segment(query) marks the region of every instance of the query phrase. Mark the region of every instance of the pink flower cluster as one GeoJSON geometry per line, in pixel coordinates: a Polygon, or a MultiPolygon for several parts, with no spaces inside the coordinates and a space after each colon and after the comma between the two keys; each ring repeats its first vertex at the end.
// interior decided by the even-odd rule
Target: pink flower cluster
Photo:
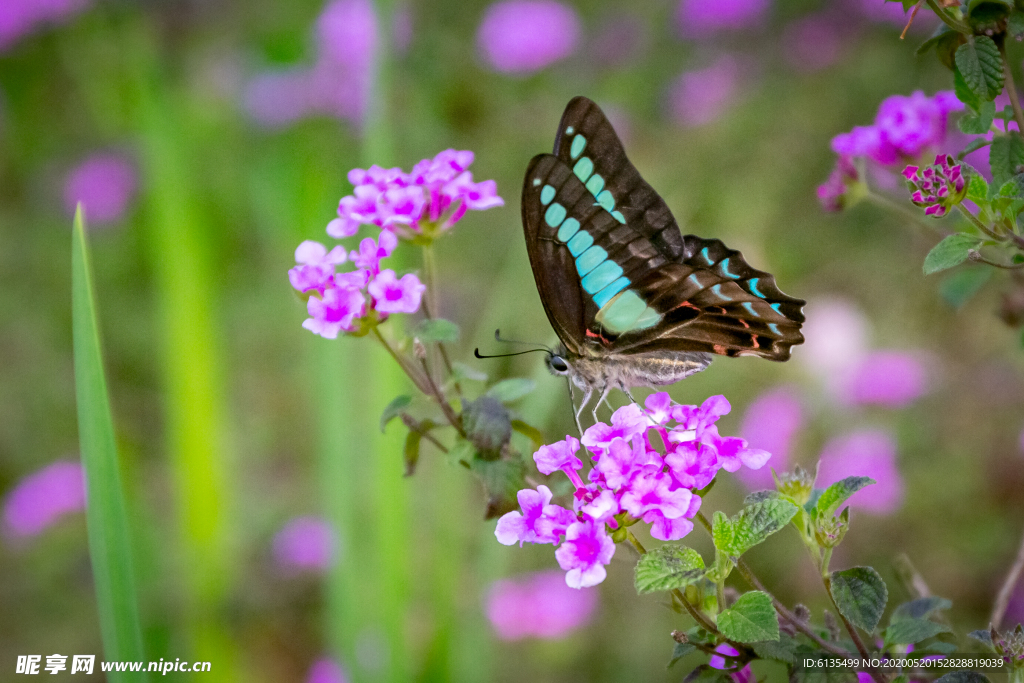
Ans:
{"type": "Polygon", "coordinates": [[[503,640],[518,640],[530,637],[542,639],[560,639],[585,625],[591,618],[596,610],[598,599],[597,591],[574,590],[566,586],[563,575],[555,569],[525,575],[520,577],[495,581],[489,588],[486,598],[486,614],[497,636],[503,640]]]}
{"type": "Polygon", "coordinates": [[[912,190],[911,200],[916,206],[925,207],[925,215],[937,217],[945,215],[949,208],[963,199],[966,191],[966,180],[963,175],[961,163],[954,165],[954,159],[949,155],[941,154],[936,156],[934,165],[921,169],[917,166],[909,165],[902,172],[912,190]]]}
{"type": "Polygon", "coordinates": [[[873,125],[854,127],[850,132],[837,135],[832,141],[832,148],[839,156],[837,170],[817,192],[826,210],[838,210],[841,206],[839,181],[848,176],[842,173],[851,166],[850,160],[859,157],[866,158],[882,166],[894,166],[907,161],[917,159],[930,150],[934,151],[946,141],[949,114],[965,109],[952,91],[941,91],[930,97],[919,90],[909,96],[895,95],[884,100],[879,108],[873,125]]]}
{"type": "Polygon", "coordinates": [[[651,525],[651,535],[658,540],[678,540],[690,532],[702,498],[693,492],[708,486],[721,468],[733,473],[743,465],[757,470],[771,457],[767,451],[749,448],[743,439],[719,436],[715,422],[732,409],[724,396],[712,396],[700,406],[673,404],[666,391],[648,396],[644,410],[634,403],[614,411],[610,425],[598,422],[584,432],[582,440],[592,463],[585,484],[579,474],[584,464],[576,455],[582,442],[569,435],[564,441],[541,447],[533,456],[539,471],[547,476],[561,469],[575,486],[572,510],[551,503],[552,493],[547,486],[521,490],[517,495],[522,512],[509,512],[498,521],[495,534],[501,544],[548,543],[558,546],[555,557],[566,574],[566,584],[577,589],[603,582],[616,545],[608,533],[640,520],[651,525]],[[650,436],[653,430],[659,437],[663,452],[653,446],[650,436]]]}
{"type": "Polygon", "coordinates": [[[419,309],[426,287],[414,273],[399,278],[393,269],[381,269],[381,262],[397,248],[399,237],[434,236],[451,228],[469,209],[482,210],[503,205],[493,180],[475,183],[466,168],[473,162],[473,152],[449,149],[418,163],[408,175],[399,168],[385,169],[377,166],[349,171],[349,179],[355,187],[354,194],[341,199],[337,217],[327,225],[327,234],[338,239],[355,235],[361,225],[373,225],[381,229],[377,239],[363,238],[358,249],[347,253],[342,246],[329,250],[319,242],[305,241],[295,250],[296,266],[289,271],[290,282],[296,290],[309,295],[307,309],[310,316],[302,325],[319,336],[332,339],[340,333],[360,331],[373,314],[378,322],[395,313],[414,313],[419,309]],[[356,269],[337,273],[336,266],[350,260],[356,269]]]}

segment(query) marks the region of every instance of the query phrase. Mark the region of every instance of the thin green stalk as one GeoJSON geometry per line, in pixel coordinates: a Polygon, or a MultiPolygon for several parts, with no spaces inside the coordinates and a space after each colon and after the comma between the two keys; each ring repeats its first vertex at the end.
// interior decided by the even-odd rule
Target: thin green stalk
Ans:
{"type": "Polygon", "coordinates": [[[931,233],[938,232],[945,236],[946,232],[938,224],[928,222],[917,212],[909,208],[891,200],[868,189],[864,197],[865,201],[888,211],[896,213],[901,215],[919,227],[931,233]]]}
{"type": "MultiPolygon", "coordinates": [[[[423,245],[424,278],[427,289],[427,295],[424,304],[424,312],[427,318],[433,318],[437,316],[439,308],[438,299],[436,255],[432,244],[423,245]]],[[[446,346],[443,342],[437,342],[437,347],[449,377],[453,374],[453,367],[446,346]]],[[[463,392],[460,383],[456,381],[453,386],[457,394],[461,397],[463,392]]]]}
{"type": "Polygon", "coordinates": [[[938,4],[937,0],[927,0],[928,5],[945,24],[959,33],[971,35],[973,32],[970,26],[950,16],[945,9],[938,4]]]}
{"type": "Polygon", "coordinates": [[[995,233],[989,228],[978,218],[965,207],[961,204],[957,204],[957,209],[974,225],[982,232],[993,239],[1000,241],[1005,241],[1003,238],[995,233]]]}
{"type": "Polygon", "coordinates": [[[1005,89],[1010,100],[1015,120],[1018,126],[1018,132],[1024,136],[1024,115],[1016,88],[1011,67],[1006,55],[1005,44],[1000,44],[999,49],[1003,60],[1005,79],[1005,89]]]}
{"type": "MultiPolygon", "coordinates": [[[[80,204],[75,215],[72,248],[72,297],[74,364],[80,447],[87,488],[87,528],[104,654],[107,661],[144,661],[144,657],[132,562],[132,551],[113,423],[104,372],[88,248],[85,236],[83,212],[80,204]]],[[[145,672],[110,672],[107,679],[114,682],[145,681],[149,678],[145,672]]]]}

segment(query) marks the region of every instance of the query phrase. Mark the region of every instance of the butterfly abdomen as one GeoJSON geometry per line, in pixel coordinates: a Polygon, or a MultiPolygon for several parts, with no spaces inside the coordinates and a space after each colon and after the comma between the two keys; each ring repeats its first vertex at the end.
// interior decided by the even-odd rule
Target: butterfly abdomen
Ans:
{"type": "Polygon", "coordinates": [[[714,358],[710,353],[663,350],[631,354],[627,357],[608,356],[599,358],[589,358],[583,357],[569,360],[573,370],[572,377],[577,386],[594,389],[615,388],[625,391],[635,387],[647,387],[671,385],[708,367],[714,358]]]}

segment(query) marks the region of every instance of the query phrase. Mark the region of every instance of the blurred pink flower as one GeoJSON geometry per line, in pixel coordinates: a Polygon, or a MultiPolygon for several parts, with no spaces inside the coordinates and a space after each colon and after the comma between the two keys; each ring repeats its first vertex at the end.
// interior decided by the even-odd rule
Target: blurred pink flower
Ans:
{"type": "Polygon", "coordinates": [[[136,189],[137,182],[135,169],[132,163],[121,155],[106,153],[99,153],[91,156],[70,171],[65,181],[64,190],[64,200],[65,208],[70,216],[74,214],[78,202],[82,202],[85,208],[85,215],[89,224],[98,224],[109,223],[119,220],[123,215],[136,189]]]}
{"type": "Polygon", "coordinates": [[[8,494],[4,503],[4,520],[7,531],[13,536],[24,537],[38,534],[57,521],[62,515],[83,510],[85,506],[85,492],[84,475],[81,465],[76,461],[57,461],[22,479],[8,494]]]}
{"type": "Polygon", "coordinates": [[[68,20],[88,6],[90,0],[5,0],[0,10],[0,51],[7,49],[21,38],[40,29],[44,24],[57,24],[68,20]]]}
{"type": "Polygon", "coordinates": [[[783,54],[787,64],[795,70],[808,73],[824,69],[837,62],[841,55],[843,46],[841,32],[836,19],[819,14],[804,16],[792,22],[785,28],[782,39],[783,54]]]}
{"type": "Polygon", "coordinates": [[[348,683],[349,679],[341,665],[329,657],[324,657],[314,662],[307,673],[306,683],[348,683]]]}
{"type": "Polygon", "coordinates": [[[330,568],[334,560],[335,550],[335,537],[333,527],[323,518],[312,516],[293,518],[275,535],[273,542],[273,553],[278,566],[289,571],[302,571],[325,572],[330,568]]]}
{"type": "Polygon", "coordinates": [[[831,440],[822,449],[815,486],[823,488],[848,476],[869,476],[878,483],[866,487],[854,494],[848,501],[854,507],[874,514],[885,515],[893,512],[901,505],[903,494],[903,482],[896,463],[897,447],[893,436],[886,431],[871,429],[862,429],[831,440]]]}
{"type": "Polygon", "coordinates": [[[374,308],[381,313],[415,313],[419,308],[423,293],[426,289],[415,274],[410,273],[398,278],[393,270],[387,269],[382,271],[369,283],[367,290],[373,299],[374,308]]]}
{"type": "Polygon", "coordinates": [[[645,52],[650,42],[650,25],[640,17],[626,13],[616,13],[606,18],[594,36],[590,39],[588,52],[601,64],[608,67],[618,67],[626,65],[640,58],[645,52]]]}
{"type": "Polygon", "coordinates": [[[869,324],[867,318],[857,306],[848,300],[840,298],[824,297],[809,302],[805,310],[807,320],[803,328],[805,343],[798,357],[816,375],[827,381],[846,368],[855,363],[866,353],[869,324]]]}
{"type": "Polygon", "coordinates": [[[842,399],[854,404],[867,404],[880,405],[891,408],[900,408],[905,407],[924,394],[928,388],[927,370],[918,353],[890,350],[883,350],[869,353],[858,361],[851,369],[842,386],[842,399]]]}
{"type": "Polygon", "coordinates": [[[514,579],[496,580],[489,588],[486,598],[485,611],[498,637],[503,640],[517,640],[529,637],[545,639],[559,639],[586,625],[593,615],[598,604],[598,590],[576,590],[567,586],[564,575],[556,569],[524,575],[514,579]]]}
{"type": "Polygon", "coordinates": [[[1018,584],[1016,591],[1012,595],[1008,604],[1003,623],[1011,627],[1019,623],[1024,623],[1024,582],[1018,584]]]}
{"type": "Polygon", "coordinates": [[[728,109],[735,99],[739,83],[739,66],[736,59],[727,55],[719,59],[712,65],[703,69],[688,71],[681,74],[671,88],[669,95],[669,105],[672,116],[679,124],[690,127],[698,127],[714,122],[728,109]]]}
{"type": "Polygon", "coordinates": [[[372,63],[377,46],[378,28],[373,6],[369,0],[332,0],[324,8],[317,20],[315,29],[318,51],[314,66],[266,72],[255,77],[247,84],[243,97],[244,108],[254,121],[268,127],[282,127],[309,116],[327,115],[362,124],[372,84],[372,63]]]}
{"type": "Polygon", "coordinates": [[[571,6],[550,0],[508,0],[492,4],[486,11],[477,33],[477,45],[488,64],[497,71],[508,73],[529,73],[543,68],[572,54],[575,50],[581,34],[580,22],[575,11],[571,6]]]}
{"type": "Polygon", "coordinates": [[[736,475],[752,490],[774,488],[771,469],[781,473],[788,469],[790,453],[793,441],[803,422],[803,411],[798,394],[792,387],[781,387],[764,392],[750,404],[744,417],[739,432],[740,436],[748,441],[749,446],[771,453],[771,468],[763,467],[758,469],[742,468],[736,475]]]}
{"type": "MultiPolygon", "coordinates": [[[[907,24],[908,16],[905,12],[901,3],[884,0],[852,0],[852,4],[858,9],[862,15],[871,20],[901,26],[907,24]]],[[[921,12],[915,19],[915,24],[920,20],[925,20],[928,13],[921,12]]]]}
{"type": "Polygon", "coordinates": [[[678,6],[676,17],[677,23],[684,36],[691,38],[699,38],[721,30],[740,29],[756,26],[762,22],[770,9],[771,0],[718,0],[711,2],[704,0],[681,0],[678,6]]]}

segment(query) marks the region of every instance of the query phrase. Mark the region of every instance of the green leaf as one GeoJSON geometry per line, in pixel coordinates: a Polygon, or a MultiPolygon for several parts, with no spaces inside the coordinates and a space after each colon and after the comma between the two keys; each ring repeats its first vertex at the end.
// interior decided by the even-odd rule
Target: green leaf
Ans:
{"type": "MultiPolygon", "coordinates": [[[[977,138],[973,140],[956,155],[957,160],[962,160],[967,155],[975,151],[991,144],[991,141],[984,138],[977,138]]],[[[981,175],[972,167],[968,166],[969,169],[972,175],[981,175]]]]}
{"type": "Polygon", "coordinates": [[[468,403],[465,407],[462,414],[462,424],[467,437],[482,454],[495,460],[503,447],[510,442],[512,429],[510,415],[508,409],[494,397],[485,394],[474,401],[468,403]]]}
{"type": "Polygon", "coordinates": [[[765,500],[781,498],[782,494],[775,490],[763,490],[749,493],[743,500],[744,505],[751,505],[765,500]]]}
{"type": "Polygon", "coordinates": [[[991,101],[1002,92],[1005,77],[1002,57],[994,41],[986,36],[975,36],[959,48],[955,54],[955,64],[968,88],[982,101],[991,101]]]}
{"type": "Polygon", "coordinates": [[[666,668],[670,668],[676,664],[681,659],[696,650],[696,646],[693,644],[688,642],[686,643],[675,643],[672,656],[666,668]]]}
{"type": "Polygon", "coordinates": [[[993,178],[990,187],[989,199],[993,197],[995,192],[1018,172],[1024,164],[1024,141],[1015,131],[1005,135],[997,135],[993,139],[990,151],[990,165],[993,178]]]}
{"type": "Polygon", "coordinates": [[[884,0],[887,2],[901,2],[902,6],[905,13],[911,10],[918,2],[918,0],[884,0]]]}
{"type": "Polygon", "coordinates": [[[638,593],[643,594],[659,591],[666,591],[684,588],[700,581],[704,574],[705,563],[699,553],[692,549],[681,545],[664,545],[641,556],[635,567],[635,586],[638,593]]]}
{"type": "Polygon", "coordinates": [[[992,642],[991,634],[990,630],[980,629],[968,633],[968,636],[973,639],[983,643],[991,647],[993,643],[992,642]]]}
{"type": "Polygon", "coordinates": [[[718,615],[717,625],[720,631],[727,637],[738,642],[751,643],[763,641],[774,641],[779,639],[779,623],[771,599],[766,593],[759,591],[751,591],[742,595],[730,609],[725,610],[718,615]]]}
{"type": "Polygon", "coordinates": [[[535,450],[544,445],[544,437],[540,430],[519,419],[515,419],[511,421],[511,426],[513,430],[527,437],[531,442],[535,450]]]}
{"type": "Polygon", "coordinates": [[[949,600],[938,596],[927,596],[903,603],[896,608],[890,618],[890,623],[904,619],[920,619],[927,618],[936,611],[949,609],[953,606],[949,600]]]}
{"type": "Polygon", "coordinates": [[[481,381],[485,381],[489,378],[487,374],[460,362],[456,361],[453,365],[452,379],[456,381],[466,380],[481,381]]]}
{"type": "Polygon", "coordinates": [[[970,671],[956,671],[944,675],[938,679],[935,683],[989,683],[989,679],[981,673],[970,671]]]}
{"type": "Polygon", "coordinates": [[[412,402],[412,397],[408,395],[400,395],[389,403],[381,414],[380,423],[380,429],[383,433],[385,428],[390,421],[401,414],[412,402]]]}
{"type": "Polygon", "coordinates": [[[1018,41],[1024,39],[1024,12],[1014,10],[1008,17],[1006,29],[1008,34],[1018,41]]]}
{"type": "Polygon", "coordinates": [[[961,131],[966,134],[977,135],[985,135],[989,130],[995,117],[995,103],[990,101],[982,103],[976,113],[969,113],[962,115],[958,121],[958,126],[961,131]]]}
{"type": "Polygon", "coordinates": [[[854,624],[868,632],[873,631],[883,613],[887,600],[887,589],[880,575],[872,567],[856,567],[832,573],[830,592],[842,615],[854,624]]]}
{"type": "Polygon", "coordinates": [[[458,325],[448,320],[440,318],[422,320],[413,330],[413,336],[418,338],[424,342],[456,342],[461,334],[458,325]]]}
{"type": "Polygon", "coordinates": [[[738,557],[751,548],[757,545],[785,526],[797,512],[798,508],[795,504],[781,497],[763,499],[746,507],[732,520],[727,519],[724,514],[720,517],[716,511],[713,529],[713,536],[716,548],[730,557],[738,557]]]}
{"type": "MultiPolygon", "coordinates": [[[[120,474],[120,464],[103,363],[89,253],[81,204],[74,218],[72,238],[72,321],[74,369],[80,449],[87,490],[86,520],[89,547],[105,660],[143,660],[144,656],[133,570],[129,525],[120,474]]],[[[145,672],[110,674],[111,682],[149,680],[145,672]]]]}
{"type": "Polygon", "coordinates": [[[412,476],[415,472],[416,466],[418,462],[422,437],[421,433],[414,430],[410,430],[406,437],[403,452],[403,458],[405,466],[405,476],[412,476]]]}
{"type": "Polygon", "coordinates": [[[886,628],[884,635],[884,641],[885,645],[904,644],[914,644],[951,630],[946,626],[923,618],[899,619],[886,628]]]}
{"type": "Polygon", "coordinates": [[[969,267],[957,271],[947,276],[939,286],[940,295],[954,308],[960,308],[976,294],[977,294],[992,276],[993,268],[969,267]]]}
{"type": "Polygon", "coordinates": [[[1000,0],[982,0],[984,1],[971,3],[969,14],[969,22],[977,35],[1001,32],[1005,27],[1005,22],[1009,13],[1013,6],[1012,2],[1004,2],[1000,0]]]}
{"type": "Polygon", "coordinates": [[[822,518],[831,518],[842,504],[851,496],[865,486],[875,484],[875,480],[868,477],[859,477],[851,476],[830,485],[821,495],[817,503],[817,517],[822,518]]]}
{"type": "Polygon", "coordinates": [[[487,390],[486,394],[504,403],[512,402],[527,395],[535,389],[535,381],[524,378],[513,378],[500,381],[487,390]]]}
{"type": "Polygon", "coordinates": [[[1016,173],[1006,182],[1000,187],[998,195],[1001,198],[1020,199],[1024,198],[1024,174],[1020,173],[1016,173]]]}
{"type": "Polygon", "coordinates": [[[977,113],[980,109],[983,100],[976,95],[969,86],[958,68],[954,68],[954,92],[957,98],[971,111],[977,113]]]}
{"type": "Polygon", "coordinates": [[[924,274],[929,275],[959,265],[967,260],[969,250],[979,248],[981,240],[977,237],[966,233],[956,233],[946,237],[935,246],[926,256],[923,267],[924,274]]]}
{"type": "Polygon", "coordinates": [[[470,461],[471,469],[481,480],[486,490],[487,502],[485,519],[495,518],[518,508],[516,497],[517,492],[526,487],[525,478],[525,466],[521,460],[486,460],[475,458],[470,461]]]}
{"type": "Polygon", "coordinates": [[[783,662],[790,664],[795,664],[796,660],[796,654],[797,641],[790,636],[780,632],[780,638],[777,642],[771,640],[752,643],[751,647],[760,658],[765,659],[770,659],[783,662]]]}
{"type": "Polygon", "coordinates": [[[981,203],[986,201],[989,193],[989,185],[986,179],[979,173],[973,172],[970,176],[966,197],[976,203],[981,203]]]}

